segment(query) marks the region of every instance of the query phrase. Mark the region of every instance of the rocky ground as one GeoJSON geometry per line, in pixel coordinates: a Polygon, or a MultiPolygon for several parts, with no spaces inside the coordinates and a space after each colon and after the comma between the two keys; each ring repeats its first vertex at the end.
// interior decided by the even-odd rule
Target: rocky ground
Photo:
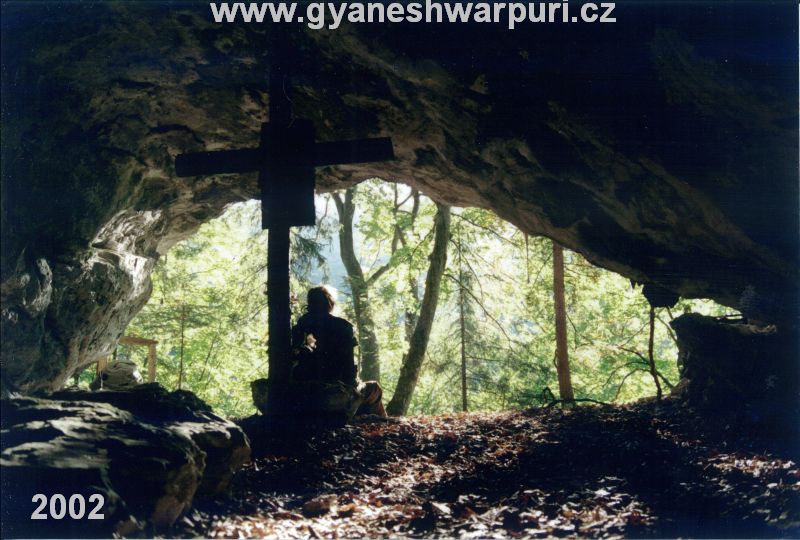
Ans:
{"type": "Polygon", "coordinates": [[[2,471],[2,504],[0,508],[0,535],[4,538],[104,538],[126,536],[147,536],[172,526],[177,518],[200,499],[223,497],[229,493],[234,473],[250,460],[251,450],[243,431],[233,423],[214,414],[209,406],[188,391],[169,392],[157,384],[145,384],[126,391],[100,391],[66,390],[43,397],[18,397],[0,402],[0,467],[2,471]],[[97,509],[103,518],[88,518],[76,505],[69,516],[56,517],[60,511],[56,494],[70,500],[80,496],[85,502],[99,496],[101,501],[97,509]],[[36,496],[54,499],[42,515],[51,517],[35,517],[36,496]]]}
{"type": "Polygon", "coordinates": [[[516,538],[525,537],[795,537],[800,535],[800,476],[796,434],[785,434],[779,439],[760,434],[743,420],[717,418],[707,423],[676,402],[619,407],[583,406],[566,410],[557,407],[519,412],[444,415],[358,423],[302,441],[285,439],[272,442],[271,449],[238,475],[231,500],[195,506],[168,534],[177,536],[306,538],[403,537],[516,538]]]}

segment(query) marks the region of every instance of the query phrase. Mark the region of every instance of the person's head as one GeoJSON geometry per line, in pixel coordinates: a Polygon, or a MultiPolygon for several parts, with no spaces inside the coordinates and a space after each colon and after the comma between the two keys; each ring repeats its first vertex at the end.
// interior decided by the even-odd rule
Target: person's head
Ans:
{"type": "Polygon", "coordinates": [[[331,313],[335,306],[333,295],[329,289],[326,286],[322,285],[309,289],[307,296],[307,312],[312,315],[323,315],[331,313]]]}

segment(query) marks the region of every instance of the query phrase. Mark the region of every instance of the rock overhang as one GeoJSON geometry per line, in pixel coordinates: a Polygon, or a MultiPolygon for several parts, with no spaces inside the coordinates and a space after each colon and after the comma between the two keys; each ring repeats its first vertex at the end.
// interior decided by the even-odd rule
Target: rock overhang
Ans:
{"type": "MultiPolygon", "coordinates": [[[[443,203],[488,208],[530,234],[546,234],[598,264],[639,281],[657,283],[688,297],[710,297],[735,308],[748,286],[770,297],[797,293],[797,104],[796,22],[790,4],[770,11],[754,5],[662,6],[625,4],[618,7],[618,22],[611,25],[535,25],[509,30],[492,25],[348,25],[335,31],[292,29],[288,38],[302,51],[295,82],[295,114],[312,119],[320,140],[392,135],[398,160],[389,164],[321,168],[318,188],[326,192],[375,176],[411,184],[443,203]]],[[[212,23],[207,4],[184,3],[170,8],[129,4],[4,9],[5,63],[14,78],[4,77],[3,266],[4,358],[25,368],[5,370],[4,383],[17,389],[44,385],[107,352],[149,295],[149,272],[157,257],[233,202],[257,196],[256,175],[176,179],[173,158],[179,152],[255,146],[260,123],[267,120],[270,25],[212,23]]]]}

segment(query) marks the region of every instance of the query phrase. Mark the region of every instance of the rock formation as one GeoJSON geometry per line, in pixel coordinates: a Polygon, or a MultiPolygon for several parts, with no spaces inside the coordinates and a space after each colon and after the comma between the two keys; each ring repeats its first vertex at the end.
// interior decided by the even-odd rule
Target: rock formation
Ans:
{"type": "MultiPolygon", "coordinates": [[[[331,191],[373,176],[414,185],[439,202],[490,208],[528,233],[546,235],[601,266],[688,297],[707,297],[736,308],[745,289],[796,305],[798,286],[797,213],[797,65],[795,7],[719,4],[709,6],[643,4],[618,6],[616,24],[530,25],[509,31],[500,25],[439,24],[356,25],[329,31],[298,30],[287,38],[302,51],[295,84],[295,114],[313,120],[320,140],[391,135],[398,160],[390,164],[321,169],[317,188],[331,191]]],[[[2,254],[2,390],[58,389],[73,371],[109,353],[131,319],[150,296],[149,274],[157,258],[232,203],[257,195],[255,177],[235,175],[180,180],[173,176],[177,152],[255,146],[260,122],[266,121],[271,24],[213,24],[207,4],[168,6],[153,3],[19,4],[4,7],[2,254]]],[[[788,320],[774,312],[766,313],[767,323],[788,320]]]]}
{"type": "Polygon", "coordinates": [[[792,350],[794,336],[771,325],[766,327],[750,324],[740,320],[721,319],[691,313],[682,315],[671,322],[677,336],[680,354],[678,361],[682,382],[677,394],[684,393],[690,403],[700,408],[711,409],[715,412],[737,410],[741,404],[747,419],[754,423],[789,428],[791,433],[797,432],[798,412],[797,363],[785,362],[786,351],[792,350]]]}
{"type": "MultiPolygon", "coordinates": [[[[209,407],[189,392],[179,391],[168,393],[157,384],[146,384],[129,391],[62,391],[43,398],[29,397],[3,400],[1,463],[4,500],[2,507],[3,537],[22,537],[32,534],[45,537],[109,537],[113,534],[128,535],[148,526],[163,531],[190,507],[195,497],[221,495],[226,493],[233,475],[250,456],[249,440],[237,426],[213,414],[209,407]],[[35,493],[66,495],[82,494],[87,502],[95,492],[104,496],[101,520],[55,520],[31,521],[32,498],[35,493]],[[65,522],[76,528],[70,533],[64,532],[65,522]]],[[[87,503],[87,512],[95,506],[87,503]]]]}

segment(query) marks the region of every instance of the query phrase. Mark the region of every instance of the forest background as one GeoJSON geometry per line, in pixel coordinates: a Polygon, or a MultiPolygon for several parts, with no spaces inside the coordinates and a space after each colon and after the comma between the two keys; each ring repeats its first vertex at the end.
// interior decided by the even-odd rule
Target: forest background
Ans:
{"type": "MultiPolygon", "coordinates": [[[[338,291],[337,314],[356,324],[361,346],[356,350],[365,380],[379,377],[390,412],[414,414],[525,408],[542,404],[559,395],[554,297],[554,245],[548,238],[528,236],[485,209],[440,207],[410,187],[374,179],[342,192],[317,196],[318,226],[295,229],[292,235],[292,268],[293,318],[302,315],[307,288],[324,282],[338,291]],[[440,262],[446,248],[447,263],[436,269],[437,249],[440,262]]],[[[225,416],[238,417],[253,414],[249,382],[267,376],[266,231],[261,231],[258,201],[232,204],[221,217],[202,226],[196,234],[175,246],[155,267],[151,300],[126,329],[126,335],[158,340],[157,381],[169,389],[183,388],[194,392],[225,416]]],[[[571,382],[575,398],[621,403],[657,394],[649,362],[650,307],[639,287],[623,277],[590,264],[579,254],[563,249],[565,324],[571,382]]],[[[668,320],[688,310],[710,315],[730,314],[730,310],[708,300],[681,300],[671,309],[655,308],[652,354],[659,382],[665,394],[678,380],[677,347],[668,320]]],[[[119,346],[114,357],[132,359],[146,374],[146,348],[119,346]]],[[[95,377],[93,366],[75,376],[75,384],[86,385],[95,377]]]]}

